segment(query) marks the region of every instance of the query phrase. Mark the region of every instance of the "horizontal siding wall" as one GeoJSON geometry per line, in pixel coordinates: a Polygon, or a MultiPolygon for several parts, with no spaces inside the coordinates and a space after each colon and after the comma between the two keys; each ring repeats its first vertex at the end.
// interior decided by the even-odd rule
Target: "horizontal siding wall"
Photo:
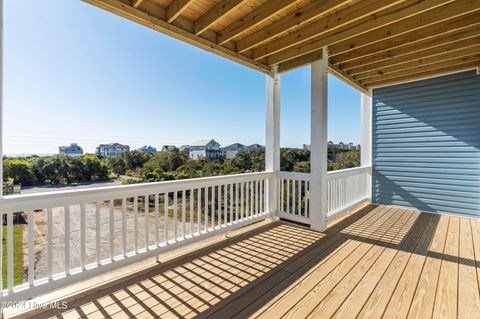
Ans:
{"type": "Polygon", "coordinates": [[[373,90],[373,199],[376,203],[414,208],[422,211],[458,214],[473,217],[480,217],[480,76],[473,71],[460,73],[377,89],[373,90]]]}

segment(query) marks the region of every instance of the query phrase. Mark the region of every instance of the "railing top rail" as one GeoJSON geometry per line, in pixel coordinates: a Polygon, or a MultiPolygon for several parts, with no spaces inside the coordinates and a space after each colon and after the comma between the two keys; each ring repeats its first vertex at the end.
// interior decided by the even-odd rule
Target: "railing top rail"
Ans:
{"type": "Polygon", "coordinates": [[[127,198],[136,196],[178,191],[234,183],[246,182],[263,178],[268,178],[274,173],[268,172],[258,172],[256,173],[251,173],[208,177],[169,181],[127,185],[111,186],[88,188],[73,190],[69,190],[5,196],[0,199],[0,207],[2,212],[10,212],[18,210],[21,206],[21,211],[42,208],[54,207],[84,203],[93,202],[100,200],[127,198]]]}
{"type": "Polygon", "coordinates": [[[310,179],[310,174],[308,173],[293,172],[281,171],[278,176],[283,179],[291,179],[309,181],[310,179]]]}
{"type": "Polygon", "coordinates": [[[371,168],[370,166],[364,166],[360,167],[356,167],[347,169],[332,171],[327,172],[327,176],[330,180],[330,178],[335,178],[345,176],[350,176],[369,172],[371,168]]]}

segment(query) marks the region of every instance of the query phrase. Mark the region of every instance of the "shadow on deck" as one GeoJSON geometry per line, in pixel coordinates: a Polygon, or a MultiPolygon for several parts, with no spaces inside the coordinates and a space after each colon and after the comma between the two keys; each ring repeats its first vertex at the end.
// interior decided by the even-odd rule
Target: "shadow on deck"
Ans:
{"type": "Polygon", "coordinates": [[[276,222],[195,252],[126,279],[120,283],[69,303],[66,310],[49,310],[40,317],[69,318],[238,318],[253,317],[278,318],[283,316],[298,318],[310,317],[315,318],[336,316],[340,318],[362,317],[369,318],[411,316],[425,318],[439,314],[463,317],[480,317],[479,281],[480,271],[480,221],[416,212],[403,209],[381,206],[370,206],[362,209],[333,226],[326,233],[317,233],[303,227],[282,222],[276,222]]]}

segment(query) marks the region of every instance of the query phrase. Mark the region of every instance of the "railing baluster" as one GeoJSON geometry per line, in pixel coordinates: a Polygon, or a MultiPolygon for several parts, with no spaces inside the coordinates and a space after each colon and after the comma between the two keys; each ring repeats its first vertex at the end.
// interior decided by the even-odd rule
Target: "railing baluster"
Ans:
{"type": "Polygon", "coordinates": [[[218,222],[217,226],[219,227],[221,226],[222,216],[222,185],[219,185],[218,188],[218,209],[217,214],[218,218],[218,222]]]}
{"type": "Polygon", "coordinates": [[[252,217],[254,212],[255,207],[253,201],[254,203],[255,198],[254,187],[255,181],[250,181],[250,212],[249,216],[252,217]]]}
{"type": "Polygon", "coordinates": [[[215,225],[215,211],[216,213],[215,206],[215,186],[213,186],[212,189],[212,197],[211,210],[211,214],[212,230],[214,229],[215,225]]]}
{"type": "Polygon", "coordinates": [[[70,207],[68,206],[64,206],[64,259],[65,257],[64,262],[65,273],[66,275],[70,275],[70,224],[70,207]]]}
{"type": "Polygon", "coordinates": [[[258,215],[259,211],[259,204],[260,206],[259,197],[259,182],[257,179],[255,182],[254,180],[255,190],[255,215],[258,215]]]}
{"type": "Polygon", "coordinates": [[[154,197],[155,204],[154,205],[154,215],[155,237],[155,246],[158,247],[159,245],[159,195],[157,192],[154,197]]]}
{"type": "Polygon", "coordinates": [[[97,200],[96,205],[96,209],[95,213],[96,221],[96,260],[98,266],[100,265],[101,261],[101,243],[100,216],[100,204],[97,200]]]}
{"type": "Polygon", "coordinates": [[[264,193],[264,179],[260,180],[260,211],[261,213],[265,212],[264,203],[265,202],[264,199],[265,198],[264,193]]]}
{"type": "Polygon", "coordinates": [[[184,189],[182,192],[182,238],[185,238],[186,236],[186,192],[184,189]]]}
{"type": "Polygon", "coordinates": [[[178,238],[178,191],[175,191],[174,194],[174,215],[173,219],[174,227],[174,242],[176,242],[178,238]]]}
{"type": "Polygon", "coordinates": [[[233,208],[234,204],[233,197],[233,193],[234,187],[233,189],[233,184],[234,183],[230,184],[230,224],[234,223],[233,222],[233,208]]]}
{"type": "Polygon", "coordinates": [[[296,202],[296,180],[294,179],[292,179],[292,213],[295,215],[297,215],[296,202]]]}
{"type": "Polygon", "coordinates": [[[80,258],[80,262],[82,271],[86,271],[86,218],[85,213],[86,215],[85,204],[81,202],[80,207],[80,258]]]}
{"type": "Polygon", "coordinates": [[[202,210],[201,199],[202,199],[201,192],[202,192],[201,188],[198,188],[197,191],[197,226],[198,234],[202,233],[201,232],[201,214],[202,210]]]}
{"type": "Polygon", "coordinates": [[[190,207],[189,212],[190,212],[189,216],[189,220],[190,224],[189,231],[190,237],[193,237],[193,230],[194,212],[194,190],[192,189],[190,189],[189,194],[190,207]]]}
{"type": "MultiPolygon", "coordinates": [[[[7,215],[7,261],[6,259],[7,267],[7,286],[9,294],[13,293],[14,279],[14,270],[13,253],[14,249],[13,242],[13,212],[8,212],[7,215]]],[[[17,249],[22,249],[18,247],[17,249]]],[[[2,240],[3,242],[3,237],[2,240]]]]}
{"type": "Polygon", "coordinates": [[[224,215],[223,225],[226,226],[227,224],[227,220],[228,220],[227,216],[228,212],[228,197],[227,199],[228,193],[228,186],[226,183],[224,186],[224,205],[223,209],[224,215]]]}
{"type": "Polygon", "coordinates": [[[138,254],[138,198],[136,195],[134,198],[134,205],[133,209],[134,217],[134,250],[135,254],[138,254]]]}
{"type": "Polygon", "coordinates": [[[109,218],[110,226],[109,234],[110,252],[110,259],[113,263],[115,254],[114,247],[114,235],[115,231],[114,224],[115,220],[114,215],[114,199],[111,199],[110,201],[109,210],[109,214],[110,214],[109,218]]]}
{"type": "MultiPolygon", "coordinates": [[[[28,217],[28,278],[29,286],[33,288],[34,282],[34,260],[35,262],[34,253],[34,227],[35,223],[34,216],[34,211],[32,210],[27,211],[28,217]]],[[[1,235],[0,238],[4,238],[1,235]]],[[[1,285],[0,286],[0,287],[4,288],[1,285]]]]}
{"type": "Polygon", "coordinates": [[[127,230],[126,221],[127,223],[126,216],[126,198],[122,198],[121,208],[122,212],[122,254],[125,259],[127,255],[127,230]]]}
{"type": "Polygon", "coordinates": [[[168,244],[169,237],[168,220],[168,215],[169,197],[169,193],[165,193],[164,196],[164,226],[164,240],[165,244],[168,244]]]}
{"type": "Polygon", "coordinates": [[[209,210],[209,204],[208,202],[209,198],[208,194],[209,192],[209,188],[207,187],[204,188],[205,200],[205,210],[204,214],[205,222],[205,233],[209,232],[208,231],[208,219],[209,213],[208,208],[209,210]]]}
{"type": "Polygon", "coordinates": [[[306,217],[310,217],[309,205],[310,201],[310,182],[308,181],[306,181],[306,217]]]}
{"type": "Polygon", "coordinates": [[[279,210],[280,212],[284,212],[284,181],[281,177],[279,180],[279,190],[280,194],[279,198],[280,198],[279,210]]]}
{"type": "Polygon", "coordinates": [[[287,190],[286,194],[287,198],[286,205],[286,213],[289,214],[290,214],[290,179],[287,179],[286,182],[286,186],[287,190]]]}
{"type": "Polygon", "coordinates": [[[250,214],[250,182],[245,182],[245,218],[248,218],[250,214]]]}
{"type": "Polygon", "coordinates": [[[52,213],[52,208],[48,208],[47,211],[47,237],[48,235],[47,242],[47,276],[49,281],[53,280],[52,279],[53,269],[52,271],[53,265],[53,251],[52,247],[53,227],[52,220],[53,222],[52,213]]]}
{"type": "Polygon", "coordinates": [[[238,221],[239,217],[239,188],[240,183],[236,183],[235,186],[235,221],[238,221]]]}
{"type": "Polygon", "coordinates": [[[297,196],[298,200],[298,215],[301,215],[301,205],[302,201],[301,192],[301,187],[302,181],[300,180],[299,179],[297,188],[298,194],[298,198],[297,196]]]}
{"type": "Polygon", "coordinates": [[[244,182],[241,182],[240,190],[241,192],[241,200],[240,198],[241,206],[241,218],[243,221],[244,215],[244,182]]]}
{"type": "Polygon", "coordinates": [[[145,250],[148,251],[149,249],[149,232],[148,228],[149,222],[148,223],[149,211],[149,195],[145,195],[144,200],[144,230],[145,250]]]}

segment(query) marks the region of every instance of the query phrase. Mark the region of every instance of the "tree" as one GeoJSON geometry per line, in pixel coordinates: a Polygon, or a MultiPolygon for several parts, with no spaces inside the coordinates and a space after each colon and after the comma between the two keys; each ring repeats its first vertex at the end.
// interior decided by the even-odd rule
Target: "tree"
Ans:
{"type": "Polygon", "coordinates": [[[3,172],[4,176],[4,181],[11,179],[15,183],[20,183],[24,185],[32,185],[35,181],[35,177],[31,169],[30,164],[27,160],[17,159],[5,159],[4,162],[3,172]]]}
{"type": "Polygon", "coordinates": [[[107,164],[110,169],[116,174],[125,174],[126,170],[127,169],[126,164],[123,158],[119,156],[113,156],[115,157],[111,157],[107,158],[107,164]]]}

